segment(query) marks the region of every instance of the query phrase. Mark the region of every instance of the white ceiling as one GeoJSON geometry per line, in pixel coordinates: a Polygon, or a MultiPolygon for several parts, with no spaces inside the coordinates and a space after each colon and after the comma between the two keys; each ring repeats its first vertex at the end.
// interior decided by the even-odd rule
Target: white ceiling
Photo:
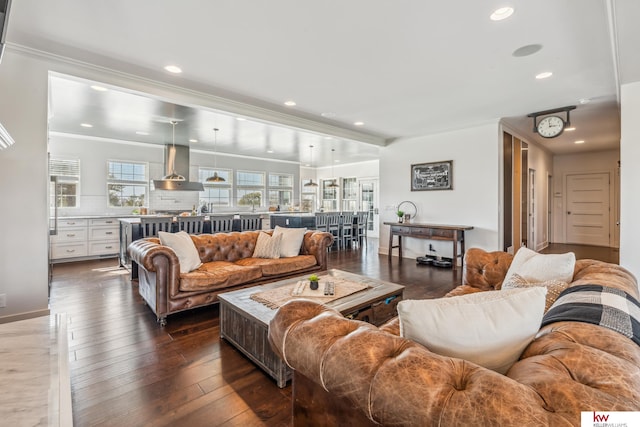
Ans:
{"type": "MultiPolygon", "coordinates": [[[[638,57],[640,8],[638,0],[512,0],[508,2],[465,0],[443,2],[366,0],[307,2],[293,0],[201,1],[150,0],[95,2],[80,0],[19,0],[12,3],[8,36],[9,43],[45,51],[146,78],[204,92],[299,117],[383,138],[387,141],[482,124],[502,118],[509,128],[526,138],[540,143],[556,154],[608,149],[619,145],[618,84],[640,80],[640,61],[638,57]],[[533,125],[528,113],[577,104],[570,118],[577,130],[546,141],[531,132],[533,125]],[[508,20],[493,22],[488,17],[494,9],[509,4],[516,10],[508,20]],[[538,43],[544,47],[532,56],[519,57],[511,55],[517,48],[538,43]],[[180,65],[184,72],[173,76],[162,69],[166,64],[180,65]],[[544,71],[553,71],[552,78],[537,81],[533,76],[544,71]],[[285,100],[296,100],[296,107],[284,107],[285,100]],[[572,142],[578,138],[586,141],[579,146],[572,142]],[[363,127],[353,126],[354,121],[364,121],[363,127]]],[[[268,157],[266,150],[273,146],[273,157],[308,163],[310,143],[315,143],[314,164],[329,164],[329,147],[336,147],[336,157],[345,162],[376,158],[377,146],[346,140],[250,120],[238,123],[235,115],[174,105],[164,100],[138,98],[136,102],[125,101],[112,90],[103,94],[78,85],[78,81],[59,81],[60,89],[52,87],[54,114],[50,129],[61,132],[86,133],[122,139],[136,139],[135,130],[151,129],[153,142],[170,140],[169,118],[182,119],[180,138],[195,137],[205,149],[213,148],[213,126],[219,127],[217,150],[268,157]],[[93,120],[92,130],[78,129],[78,123],[93,120]]]]}

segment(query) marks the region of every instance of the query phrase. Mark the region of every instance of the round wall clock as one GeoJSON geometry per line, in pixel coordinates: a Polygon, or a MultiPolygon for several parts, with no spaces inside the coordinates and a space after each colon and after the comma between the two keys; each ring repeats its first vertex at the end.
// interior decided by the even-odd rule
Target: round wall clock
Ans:
{"type": "Polygon", "coordinates": [[[537,131],[542,137],[547,138],[551,138],[555,137],[559,135],[563,132],[565,125],[565,121],[560,117],[555,115],[546,117],[539,122],[537,126],[537,131]]]}

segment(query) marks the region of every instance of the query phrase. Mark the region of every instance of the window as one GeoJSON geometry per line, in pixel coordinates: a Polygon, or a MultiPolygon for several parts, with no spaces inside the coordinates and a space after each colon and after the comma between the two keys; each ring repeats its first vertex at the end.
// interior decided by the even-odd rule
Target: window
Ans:
{"type": "Polygon", "coordinates": [[[50,205],[65,208],[79,207],[78,201],[79,193],[80,167],[80,161],[77,159],[71,159],[49,158],[49,173],[52,178],[55,177],[55,188],[50,191],[50,205]]]}
{"type": "Polygon", "coordinates": [[[357,211],[358,201],[358,187],[356,178],[344,178],[342,181],[342,210],[352,212],[357,211]]]}
{"type": "Polygon", "coordinates": [[[283,207],[292,205],[293,193],[293,174],[285,174],[269,173],[269,206],[274,207],[279,206],[283,207]]]}
{"type": "Polygon", "coordinates": [[[326,180],[322,180],[321,185],[322,207],[324,211],[338,211],[338,187],[330,187],[328,186],[334,182],[333,178],[326,180]]]}
{"type": "Polygon", "coordinates": [[[265,172],[237,171],[237,187],[236,191],[237,203],[238,206],[250,206],[254,207],[263,205],[264,192],[265,188],[265,172]]]}
{"type": "Polygon", "coordinates": [[[232,206],[232,195],[233,175],[232,170],[228,169],[207,168],[201,167],[198,173],[198,179],[204,186],[204,191],[200,192],[199,195],[200,205],[205,204],[211,212],[214,207],[228,207],[232,206]],[[214,175],[216,173],[225,180],[222,182],[206,182],[207,178],[214,175]]]}
{"type": "Polygon", "coordinates": [[[143,163],[112,161],[108,161],[108,171],[107,182],[109,202],[108,207],[117,207],[144,206],[145,204],[148,185],[147,170],[147,165],[143,163]]]}

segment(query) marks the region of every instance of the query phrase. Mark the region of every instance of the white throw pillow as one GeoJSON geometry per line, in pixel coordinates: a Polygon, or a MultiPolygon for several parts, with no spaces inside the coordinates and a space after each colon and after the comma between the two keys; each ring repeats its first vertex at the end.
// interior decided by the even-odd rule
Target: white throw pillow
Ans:
{"type": "Polygon", "coordinates": [[[518,251],[514,257],[505,277],[505,281],[509,280],[513,274],[517,274],[529,282],[542,282],[552,280],[562,281],[568,283],[572,282],[576,260],[573,252],[562,254],[540,254],[523,246],[518,251]]]}
{"type": "Polygon", "coordinates": [[[180,273],[187,273],[196,269],[202,265],[198,252],[189,234],[183,231],[172,233],[159,231],[158,234],[161,244],[170,247],[176,254],[180,263],[180,273]]]}
{"type": "Polygon", "coordinates": [[[463,359],[503,374],[515,363],[539,330],[543,316],[546,288],[535,287],[531,288],[481,292],[453,297],[425,300],[402,300],[397,307],[399,316],[401,336],[420,343],[433,352],[441,355],[463,359]]]}
{"type": "Polygon", "coordinates": [[[260,232],[255,246],[254,251],[252,256],[256,258],[266,258],[275,259],[280,258],[280,249],[282,237],[282,234],[276,236],[272,236],[264,232],[260,232]]]}
{"type": "Polygon", "coordinates": [[[306,228],[288,228],[276,226],[272,235],[275,237],[279,235],[282,235],[280,246],[280,257],[291,257],[299,255],[304,236],[307,230],[306,228]]]}

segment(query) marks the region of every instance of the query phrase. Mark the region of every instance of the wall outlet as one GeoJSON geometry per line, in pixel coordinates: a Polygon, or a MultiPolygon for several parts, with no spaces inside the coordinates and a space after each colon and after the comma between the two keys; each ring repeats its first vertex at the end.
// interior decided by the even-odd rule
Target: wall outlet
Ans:
{"type": "Polygon", "coordinates": [[[6,307],[6,294],[0,294],[0,308],[5,307],[6,307]]]}

